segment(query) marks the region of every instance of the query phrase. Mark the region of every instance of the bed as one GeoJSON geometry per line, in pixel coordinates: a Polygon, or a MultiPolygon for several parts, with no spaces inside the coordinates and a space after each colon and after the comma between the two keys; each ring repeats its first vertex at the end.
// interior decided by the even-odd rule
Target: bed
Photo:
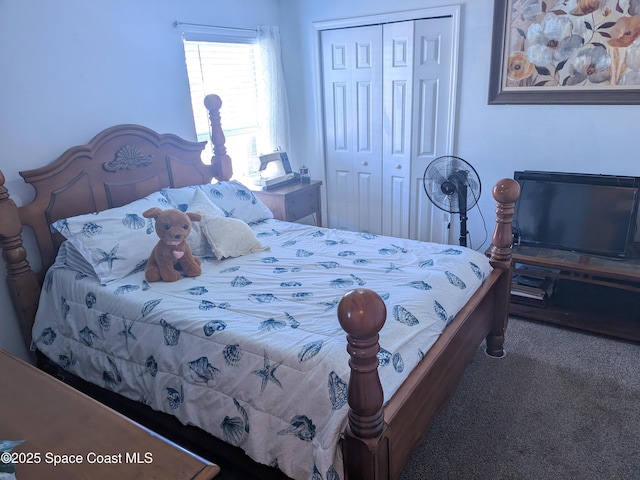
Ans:
{"type": "Polygon", "coordinates": [[[234,181],[220,121],[221,98],[211,94],[204,100],[210,114],[213,156],[209,165],[200,161],[205,142],[191,142],[137,125],[119,125],[103,131],[87,144],[71,148],[48,166],[20,173],[36,192],[33,202],[18,208],[10,198],[0,171],[0,237],[10,293],[27,344],[36,346],[41,367],[72,383],[79,382],[96,395],[124,405],[137,404],[154,425],[168,425],[165,415],[177,420],[163,434],[176,438],[191,438],[191,444],[228,444],[249,454],[257,466],[263,463],[292,478],[397,479],[409,455],[420,442],[434,416],[452,394],[465,367],[485,339],[487,354],[502,357],[511,279],[511,219],[519,188],[512,179],[499,180],[492,190],[496,205],[496,224],[488,256],[469,249],[279,221],[243,186],[234,181]],[[136,262],[151,240],[152,224],[139,214],[150,205],[202,212],[192,247],[202,258],[202,275],[169,283],[144,281],[144,262],[136,262]],[[130,233],[116,233],[117,245],[74,243],[73,239],[91,237],[116,217],[130,233]],[[31,268],[23,240],[23,226],[32,231],[40,254],[38,273],[31,268]],[[232,224],[233,242],[219,233],[232,224]],[[128,263],[122,272],[115,272],[119,263],[128,263]]]}

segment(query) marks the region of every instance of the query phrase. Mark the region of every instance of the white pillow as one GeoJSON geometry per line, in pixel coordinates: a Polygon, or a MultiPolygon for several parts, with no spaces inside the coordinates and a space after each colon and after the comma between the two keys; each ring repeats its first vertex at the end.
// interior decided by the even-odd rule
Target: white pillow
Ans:
{"type": "Polygon", "coordinates": [[[158,191],[122,207],[113,208],[100,212],[62,219],[53,223],[52,227],[63,235],[89,263],[101,283],[107,284],[123,277],[135,270],[141,268],[144,264],[158,240],[154,227],[154,220],[143,218],[142,213],[153,206],[165,209],[170,207],[165,197],[158,191]]]}
{"type": "Polygon", "coordinates": [[[64,241],[60,246],[54,264],[55,267],[64,268],[68,268],[88,276],[95,276],[94,269],[69,241],[64,241]]]}
{"type": "Polygon", "coordinates": [[[229,257],[236,257],[256,252],[267,251],[270,247],[262,246],[255,236],[251,228],[244,222],[238,219],[218,216],[210,216],[205,218],[201,222],[201,229],[209,244],[216,258],[220,260],[229,257]]]}
{"type": "Polygon", "coordinates": [[[190,203],[192,202],[195,192],[201,188],[198,184],[190,186],[175,188],[165,188],[161,190],[162,193],[166,198],[171,206],[170,208],[174,208],[186,212],[190,203]]]}
{"type": "Polygon", "coordinates": [[[250,225],[269,219],[274,218],[273,214],[266,205],[259,200],[248,188],[235,180],[218,182],[214,184],[200,185],[201,189],[213,203],[224,211],[225,216],[239,219],[250,225]]]}
{"type": "Polygon", "coordinates": [[[202,257],[206,257],[214,255],[205,236],[202,231],[202,223],[208,217],[216,216],[217,217],[224,217],[224,212],[210,201],[206,195],[199,189],[195,189],[193,197],[186,207],[186,211],[202,214],[203,220],[199,222],[192,222],[192,229],[187,239],[193,254],[202,257]]]}

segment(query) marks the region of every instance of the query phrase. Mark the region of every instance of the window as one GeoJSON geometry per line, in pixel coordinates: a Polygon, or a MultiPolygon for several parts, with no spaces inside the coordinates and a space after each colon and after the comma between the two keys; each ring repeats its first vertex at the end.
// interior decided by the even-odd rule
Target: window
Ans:
{"type": "Polygon", "coordinates": [[[175,26],[183,27],[184,48],[197,136],[199,140],[209,140],[209,126],[208,115],[203,103],[206,95],[214,93],[220,96],[223,102],[222,113],[222,127],[225,134],[227,150],[233,162],[234,178],[249,176],[256,172],[259,166],[258,156],[280,150],[286,151],[289,146],[288,104],[281,61],[279,28],[274,26],[260,26],[255,30],[249,30],[180,23],[176,21],[175,26]]]}
{"type": "Polygon", "coordinates": [[[203,102],[206,95],[212,93],[219,95],[223,101],[222,124],[226,139],[226,145],[233,162],[234,176],[247,176],[256,171],[260,163],[257,157],[258,113],[258,96],[256,58],[259,54],[254,33],[253,38],[240,37],[234,41],[201,41],[185,39],[184,46],[186,63],[189,80],[196,133],[199,141],[209,140],[209,123],[208,114],[203,102]]]}

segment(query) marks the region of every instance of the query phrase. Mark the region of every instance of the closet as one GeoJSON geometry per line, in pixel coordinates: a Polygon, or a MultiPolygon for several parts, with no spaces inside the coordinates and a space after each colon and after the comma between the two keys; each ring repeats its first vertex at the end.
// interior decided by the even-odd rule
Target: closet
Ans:
{"type": "Polygon", "coordinates": [[[328,226],[378,234],[444,242],[449,241],[448,216],[431,205],[422,188],[422,175],[427,165],[438,156],[451,153],[454,127],[457,27],[452,15],[322,30],[320,34],[322,75],[323,114],[328,226]]]}

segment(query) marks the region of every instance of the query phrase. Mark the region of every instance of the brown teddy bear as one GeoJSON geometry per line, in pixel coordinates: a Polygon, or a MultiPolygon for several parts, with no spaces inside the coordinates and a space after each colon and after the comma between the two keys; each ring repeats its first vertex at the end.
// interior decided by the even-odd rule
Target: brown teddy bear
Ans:
{"type": "Polygon", "coordinates": [[[160,239],[153,249],[146,265],[145,275],[146,281],[153,282],[162,280],[166,282],[173,282],[182,278],[176,266],[180,267],[185,276],[194,277],[201,275],[201,262],[198,257],[194,257],[186,240],[191,230],[191,221],[199,221],[203,218],[198,213],[186,212],[175,209],[162,210],[156,206],[143,212],[143,217],[155,219],[155,231],[160,239]]]}

